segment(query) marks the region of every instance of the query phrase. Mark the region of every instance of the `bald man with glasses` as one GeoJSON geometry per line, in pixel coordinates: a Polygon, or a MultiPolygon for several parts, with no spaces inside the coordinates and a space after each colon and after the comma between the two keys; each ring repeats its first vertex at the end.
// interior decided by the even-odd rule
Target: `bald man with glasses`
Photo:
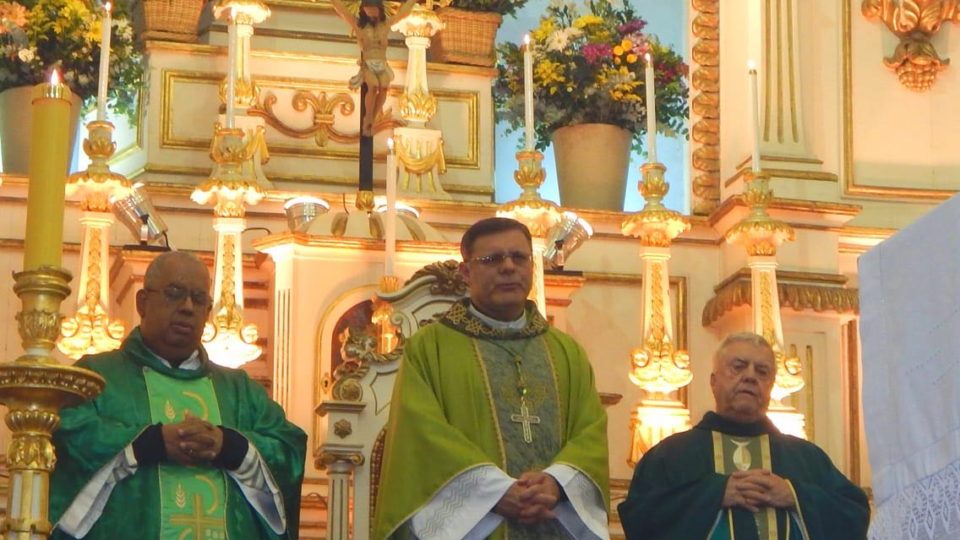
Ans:
{"type": "Polygon", "coordinates": [[[57,525],[51,538],[141,538],[274,539],[298,537],[300,491],[304,469],[306,433],[286,420],[284,412],[246,372],[212,364],[201,344],[203,328],[213,306],[207,267],[194,256],[181,252],[168,252],[157,257],[149,266],[135,303],[142,322],[124,341],[119,350],[81,358],[77,365],[98,372],[107,382],[104,392],[91,402],[62,410],[60,427],[54,434],[58,463],[51,480],[50,515],[57,525]]]}
{"type": "Polygon", "coordinates": [[[468,228],[461,241],[461,272],[468,285],[470,297],[454,304],[437,322],[424,327],[406,342],[391,404],[373,538],[464,539],[500,538],[505,533],[512,539],[607,539],[608,476],[606,417],[595,387],[592,369],[582,348],[571,337],[549,326],[534,304],[527,300],[533,280],[533,256],[530,231],[521,223],[504,218],[487,218],[468,228]]]}

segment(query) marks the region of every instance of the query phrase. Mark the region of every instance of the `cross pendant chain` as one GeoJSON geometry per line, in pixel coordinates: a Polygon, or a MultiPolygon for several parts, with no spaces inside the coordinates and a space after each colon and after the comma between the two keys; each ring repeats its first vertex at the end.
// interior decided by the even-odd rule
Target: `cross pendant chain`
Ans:
{"type": "Polygon", "coordinates": [[[533,443],[533,438],[531,426],[535,424],[540,424],[541,420],[539,416],[531,415],[525,400],[521,399],[520,414],[512,414],[510,417],[511,422],[522,424],[523,434],[523,441],[528,444],[533,443]]]}

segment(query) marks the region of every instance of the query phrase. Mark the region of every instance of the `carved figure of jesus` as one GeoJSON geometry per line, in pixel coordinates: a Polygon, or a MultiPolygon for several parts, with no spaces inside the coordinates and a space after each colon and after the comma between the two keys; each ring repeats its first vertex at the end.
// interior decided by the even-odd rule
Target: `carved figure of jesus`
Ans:
{"type": "Polygon", "coordinates": [[[367,86],[367,92],[364,101],[365,114],[361,120],[361,135],[372,136],[374,122],[381,111],[386,99],[390,84],[394,77],[393,71],[387,63],[386,52],[390,28],[409,14],[418,0],[406,0],[395,14],[388,17],[382,0],[360,0],[359,16],[354,16],[342,0],[329,0],[337,14],[349,24],[356,34],[361,53],[358,73],[350,79],[350,88],[359,88],[364,82],[367,86]]]}

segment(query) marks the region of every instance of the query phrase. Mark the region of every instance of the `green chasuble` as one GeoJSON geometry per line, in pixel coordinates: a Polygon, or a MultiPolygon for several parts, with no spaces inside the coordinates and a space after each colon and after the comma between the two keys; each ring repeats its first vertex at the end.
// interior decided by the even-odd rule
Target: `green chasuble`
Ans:
{"type": "MultiPolygon", "coordinates": [[[[225,368],[211,363],[201,347],[201,369],[181,370],[165,366],[144,345],[139,329],[134,329],[119,350],[82,358],[77,365],[97,372],[106,379],[105,391],[94,400],[62,411],[60,428],[53,435],[58,461],[51,479],[50,520],[56,522],[93,475],[126,448],[147,426],[156,422],[155,413],[163,416],[162,423],[179,422],[185,409],[216,424],[236,430],[256,448],[282,493],[288,533],[276,535],[246,500],[235,481],[223,472],[207,468],[183,468],[168,464],[139,466],[133,474],[116,484],[99,519],[85,538],[94,539],[167,539],[169,530],[162,529],[163,514],[174,518],[174,522],[186,520],[173,514],[185,513],[197,501],[185,501],[190,487],[185,483],[182,495],[167,493],[161,468],[179,469],[194,472],[212,472],[220,476],[225,493],[222,508],[227,538],[234,540],[297,538],[300,492],[304,468],[306,434],[286,420],[282,409],[268,397],[264,389],[241,370],[225,368]],[[159,410],[152,409],[152,392],[181,383],[187,384],[185,401],[164,402],[159,410]],[[215,421],[208,397],[217,404],[219,422],[215,421]],[[169,496],[175,508],[171,510],[160,502],[169,496]]],[[[201,495],[201,503],[214,514],[220,513],[217,509],[201,495]]],[[[207,495],[219,488],[193,476],[199,482],[208,485],[207,495]]],[[[51,538],[69,538],[57,528],[51,538]]]]}
{"type": "MultiPolygon", "coordinates": [[[[470,313],[466,299],[455,304],[438,322],[424,327],[407,341],[392,397],[372,538],[408,538],[407,521],[456,476],[482,465],[494,465],[516,479],[525,471],[542,470],[553,464],[566,464],[590,478],[606,500],[608,496],[608,469],[606,417],[595,388],[593,372],[582,348],[569,336],[549,326],[532,303],[527,304],[527,327],[517,331],[495,330],[470,313]],[[521,403],[517,370],[522,373],[525,396],[521,403]]],[[[531,528],[507,521],[494,533],[493,538],[562,538],[562,528],[556,520],[531,528]]]]}
{"type": "Polygon", "coordinates": [[[636,467],[626,500],[617,508],[628,540],[664,539],[755,540],[797,539],[822,540],[854,540],[866,538],[869,516],[869,507],[865,494],[838,471],[824,452],[814,444],[792,436],[781,434],[768,419],[746,424],[729,421],[711,412],[693,429],[667,438],[644,455],[636,467]],[[755,514],[740,508],[722,509],[721,505],[729,474],[734,470],[767,469],[789,481],[796,497],[796,508],[792,511],[764,509],[755,514]]]}

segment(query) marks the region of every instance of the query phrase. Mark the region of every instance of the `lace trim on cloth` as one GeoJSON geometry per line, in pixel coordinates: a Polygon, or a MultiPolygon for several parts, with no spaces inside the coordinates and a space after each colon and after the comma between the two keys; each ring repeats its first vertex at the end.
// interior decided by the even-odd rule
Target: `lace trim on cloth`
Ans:
{"type": "Polygon", "coordinates": [[[456,488],[445,491],[443,501],[439,510],[431,515],[422,530],[418,532],[421,537],[430,538],[438,536],[455,517],[471,498],[471,494],[480,488],[486,476],[485,471],[479,468],[464,473],[456,484],[450,484],[456,488]]]}
{"type": "Polygon", "coordinates": [[[870,527],[869,536],[870,540],[943,540],[960,538],[960,461],[956,461],[940,471],[917,482],[895,494],[878,507],[870,527]]]}
{"type": "Polygon", "coordinates": [[[549,325],[530,300],[527,303],[526,311],[528,319],[526,327],[520,330],[513,330],[509,331],[494,329],[472,314],[469,309],[469,299],[463,299],[451,305],[450,309],[440,317],[440,323],[475,338],[514,339],[525,339],[543,334],[549,329],[549,325]]]}

